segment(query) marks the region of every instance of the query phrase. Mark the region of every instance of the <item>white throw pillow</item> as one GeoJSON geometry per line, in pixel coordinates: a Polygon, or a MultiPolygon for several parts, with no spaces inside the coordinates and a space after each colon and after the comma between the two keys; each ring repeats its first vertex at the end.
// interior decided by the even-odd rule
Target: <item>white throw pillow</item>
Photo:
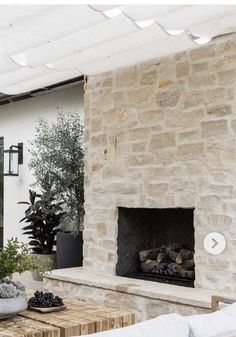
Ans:
{"type": "Polygon", "coordinates": [[[153,319],[141,322],[124,328],[116,329],[104,332],[88,335],[86,337],[189,337],[189,328],[184,318],[176,314],[170,314],[168,315],[163,315],[153,319]]]}
{"type": "Polygon", "coordinates": [[[185,317],[190,327],[190,337],[236,337],[236,303],[235,303],[219,311],[210,314],[196,315],[185,317]]]}

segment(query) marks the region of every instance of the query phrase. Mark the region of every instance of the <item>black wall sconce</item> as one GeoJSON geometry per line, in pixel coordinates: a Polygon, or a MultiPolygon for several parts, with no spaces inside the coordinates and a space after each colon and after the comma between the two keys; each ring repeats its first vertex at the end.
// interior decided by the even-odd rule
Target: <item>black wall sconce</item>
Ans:
{"type": "Polygon", "coordinates": [[[8,150],[4,150],[4,176],[18,176],[19,174],[19,165],[22,164],[23,164],[23,143],[18,143],[18,145],[11,145],[9,149],[8,150]]]}

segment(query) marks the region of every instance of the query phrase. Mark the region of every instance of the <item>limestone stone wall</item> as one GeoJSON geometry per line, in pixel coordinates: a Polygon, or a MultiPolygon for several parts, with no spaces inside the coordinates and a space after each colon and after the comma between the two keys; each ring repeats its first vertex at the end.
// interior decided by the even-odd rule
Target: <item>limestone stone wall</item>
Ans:
{"type": "Polygon", "coordinates": [[[194,207],[196,279],[195,286],[220,290],[236,290],[236,108],[235,84],[236,76],[236,37],[231,36],[197,49],[132,67],[89,77],[85,86],[85,135],[86,157],[85,198],[84,265],[95,270],[101,270],[109,274],[114,274],[117,260],[117,229],[118,206],[131,207],[194,207]],[[219,231],[227,238],[227,249],[220,255],[215,257],[205,252],[203,242],[205,235],[213,231],[219,231]]]}

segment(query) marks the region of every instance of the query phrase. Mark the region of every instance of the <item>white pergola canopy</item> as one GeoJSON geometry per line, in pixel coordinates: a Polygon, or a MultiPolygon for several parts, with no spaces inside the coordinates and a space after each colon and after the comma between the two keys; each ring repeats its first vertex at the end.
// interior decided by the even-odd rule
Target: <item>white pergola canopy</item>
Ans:
{"type": "Polygon", "coordinates": [[[10,95],[18,94],[38,89],[82,75],[95,74],[130,65],[140,62],[193,48],[206,43],[216,36],[236,31],[236,6],[226,5],[132,5],[125,6],[115,5],[0,5],[0,92],[10,95]]]}

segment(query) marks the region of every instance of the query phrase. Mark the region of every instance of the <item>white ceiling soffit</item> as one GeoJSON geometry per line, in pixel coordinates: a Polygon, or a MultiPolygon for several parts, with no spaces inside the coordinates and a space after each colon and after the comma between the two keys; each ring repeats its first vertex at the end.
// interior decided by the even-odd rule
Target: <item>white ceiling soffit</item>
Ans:
{"type": "Polygon", "coordinates": [[[117,5],[119,4],[115,5],[90,5],[90,7],[97,11],[104,12],[102,11],[110,10],[114,8],[121,7],[121,5],[117,5]]]}
{"type": "Polygon", "coordinates": [[[10,72],[21,68],[20,65],[18,65],[10,59],[8,58],[0,58],[0,79],[2,75],[2,74],[10,72]]]}
{"type": "MultiPolygon", "coordinates": [[[[99,23],[107,20],[102,14],[95,12],[87,6],[60,6],[56,6],[55,10],[47,12],[43,15],[38,15],[31,20],[27,20],[23,22],[4,29],[0,29],[0,56],[9,56],[21,52],[26,52],[29,50],[45,44],[48,44],[60,38],[63,38],[80,30],[93,25],[95,26],[99,23]]],[[[0,7],[0,13],[1,11],[1,6],[0,7]]]]}
{"type": "Polygon", "coordinates": [[[68,69],[72,66],[79,68],[81,64],[90,63],[93,61],[106,58],[111,56],[117,54],[124,52],[128,50],[132,51],[133,49],[140,48],[138,52],[144,45],[166,38],[167,36],[160,27],[155,24],[151,25],[151,26],[141,30],[138,30],[133,33],[114,40],[110,40],[109,42],[103,43],[87,50],[81,53],[73,54],[75,55],[65,58],[63,58],[49,64],[52,68],[60,70],[68,69]]]}
{"type": "Polygon", "coordinates": [[[188,7],[192,7],[193,6],[177,5],[137,5],[133,6],[125,6],[122,11],[135,21],[154,19],[160,18],[165,15],[170,15],[171,13],[175,13],[178,10],[182,8],[188,7]]]}
{"type": "Polygon", "coordinates": [[[131,22],[128,18],[123,15],[121,15],[111,20],[106,20],[106,21],[69,35],[65,38],[55,40],[51,43],[48,43],[38,47],[25,52],[24,57],[27,64],[33,67],[54,61],[61,58],[65,56],[74,54],[84,50],[86,52],[87,49],[105,42],[118,39],[120,37],[130,34],[135,31],[138,31],[138,27],[131,22]]]}
{"type": "Polygon", "coordinates": [[[0,16],[0,27],[9,27],[9,25],[14,25],[29,19],[30,20],[31,20],[36,16],[43,15],[51,11],[55,10],[55,6],[47,5],[49,6],[37,5],[29,5],[25,6],[19,5],[14,5],[14,8],[7,5],[1,5],[0,16]]]}
{"type": "Polygon", "coordinates": [[[232,11],[236,11],[236,6],[206,5],[195,5],[191,6],[180,6],[183,7],[175,11],[158,18],[158,22],[167,29],[191,29],[192,26],[206,22],[206,23],[210,23],[214,19],[230,15],[232,11]]]}
{"type": "Polygon", "coordinates": [[[0,5],[0,93],[13,94],[29,91],[72,78],[81,74],[89,75],[123,67],[141,62],[197,47],[197,43],[205,43],[215,36],[236,31],[236,6],[226,5],[108,5],[55,5],[33,5],[0,5]],[[203,39],[194,40],[192,36],[198,37],[203,39]]]}
{"type": "Polygon", "coordinates": [[[231,10],[231,12],[229,16],[225,17],[221,17],[211,21],[208,23],[204,23],[197,25],[191,27],[191,32],[195,34],[196,35],[203,36],[207,36],[211,38],[218,35],[234,32],[236,32],[236,12],[231,10]]]}
{"type": "Polygon", "coordinates": [[[43,88],[47,86],[52,85],[59,82],[74,78],[79,76],[82,75],[82,74],[75,70],[68,70],[64,72],[54,72],[50,73],[34,78],[29,79],[25,81],[14,84],[4,87],[0,87],[0,91],[4,93],[9,95],[13,95],[38,89],[43,88]]]}

